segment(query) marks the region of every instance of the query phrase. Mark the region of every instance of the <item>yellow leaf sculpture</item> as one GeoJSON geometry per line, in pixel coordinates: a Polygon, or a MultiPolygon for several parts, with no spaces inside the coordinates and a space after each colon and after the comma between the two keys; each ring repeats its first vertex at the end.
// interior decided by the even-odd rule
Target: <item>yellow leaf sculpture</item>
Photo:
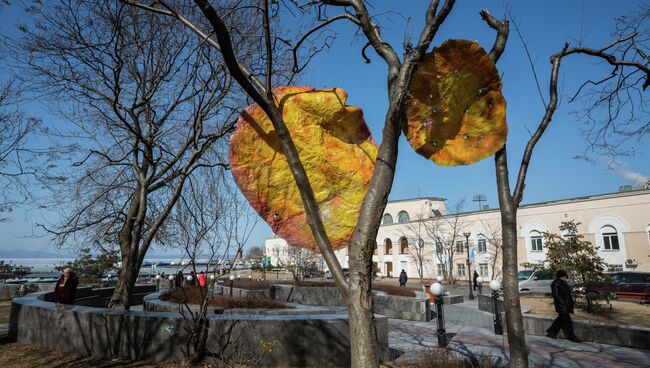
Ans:
{"type": "Polygon", "coordinates": [[[428,54],[414,72],[410,83],[406,105],[407,121],[407,138],[416,152],[440,165],[451,166],[472,164],[492,155],[504,145],[507,134],[507,126],[505,117],[506,103],[501,91],[502,84],[496,67],[482,47],[475,42],[464,40],[448,40],[428,54]]]}
{"type": "MultiPolygon", "coordinates": [[[[318,90],[308,87],[281,87],[274,90],[274,97],[293,140],[312,186],[329,239],[335,249],[348,246],[358,218],[360,207],[373,171],[377,154],[377,147],[363,118],[361,108],[346,105],[347,93],[339,88],[318,90]]],[[[229,153],[230,163],[235,181],[252,206],[269,225],[275,233],[283,238],[291,245],[319,251],[307,222],[299,191],[290,170],[272,123],[266,114],[257,104],[252,104],[242,112],[230,141],[229,153]]]]}

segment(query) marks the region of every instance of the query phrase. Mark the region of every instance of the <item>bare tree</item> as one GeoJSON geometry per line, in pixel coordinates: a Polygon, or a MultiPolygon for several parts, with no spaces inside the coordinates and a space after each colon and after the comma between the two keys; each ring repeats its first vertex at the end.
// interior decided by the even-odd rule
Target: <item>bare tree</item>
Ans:
{"type": "Polygon", "coordinates": [[[497,266],[502,263],[502,251],[503,243],[500,225],[494,222],[487,220],[481,220],[481,225],[486,232],[483,235],[485,236],[487,245],[487,252],[489,256],[489,265],[491,272],[491,280],[501,278],[501,270],[499,270],[497,266]]]}
{"type": "MultiPolygon", "coordinates": [[[[204,287],[191,288],[190,294],[198,294],[198,300],[192,300],[193,306],[189,305],[187,289],[183,288],[178,290],[183,297],[180,302],[185,327],[190,338],[185,342],[184,353],[185,359],[189,365],[197,364],[203,360],[207,353],[219,360],[228,360],[218,349],[212,350],[208,348],[207,343],[209,321],[207,317],[208,307],[214,293],[214,283],[211,281],[217,277],[215,264],[221,262],[223,266],[229,255],[239,253],[248,240],[259,219],[243,201],[235,190],[230,178],[223,175],[223,171],[212,168],[200,168],[188,181],[168,221],[168,226],[173,233],[174,246],[181,249],[187,262],[186,267],[191,269],[197,276],[201,271],[208,276],[210,282],[204,287]]],[[[228,335],[221,338],[227,339],[228,335]]]]}
{"type": "Polygon", "coordinates": [[[466,198],[462,198],[450,206],[447,206],[447,212],[444,216],[432,217],[424,221],[422,229],[423,229],[428,238],[432,239],[435,245],[435,256],[438,263],[438,267],[442,267],[443,271],[443,275],[448,283],[454,283],[455,279],[453,275],[454,264],[453,262],[456,251],[455,244],[469,224],[462,214],[465,207],[466,198]]]}
{"type": "Polygon", "coordinates": [[[639,142],[650,136],[650,111],[648,107],[650,96],[645,91],[649,85],[648,68],[650,52],[650,5],[642,3],[636,11],[616,18],[616,29],[612,32],[616,41],[600,49],[588,49],[580,43],[573,52],[591,56],[611,65],[611,72],[583,82],[569,97],[568,102],[577,104],[581,107],[575,112],[576,120],[585,123],[585,135],[589,149],[596,153],[612,156],[623,155],[634,155],[639,142]]]}
{"type": "MultiPolygon", "coordinates": [[[[620,59],[615,55],[617,46],[634,39],[647,42],[645,37],[638,38],[638,32],[621,37],[599,49],[583,47],[570,47],[567,42],[561,51],[550,58],[552,68],[549,80],[549,99],[543,116],[537,128],[527,143],[519,169],[515,186],[512,193],[510,187],[506,145],[495,154],[496,175],[501,217],[501,224],[503,243],[503,280],[504,300],[510,357],[510,366],[515,367],[528,367],[528,360],[519,295],[517,273],[517,211],[523,198],[526,176],[534,148],[546,130],[550,123],[558,105],[558,94],[557,87],[561,62],[564,57],[575,54],[587,55],[608,62],[612,67],[611,75],[636,75],[637,85],[642,81],[641,87],[645,89],[650,83],[650,71],[646,56],[641,61],[632,60],[640,55],[645,55],[644,51],[637,53],[640,48],[632,46],[628,48],[632,54],[622,53],[620,59]],[[627,59],[631,55],[633,59],[627,59]]],[[[489,56],[496,62],[503,52],[509,32],[509,24],[507,20],[498,20],[486,12],[482,12],[484,19],[490,27],[497,31],[497,38],[489,56]]],[[[628,93],[620,83],[612,95],[628,93]]],[[[622,110],[622,105],[614,105],[611,111],[617,114],[622,110]]],[[[582,93],[579,88],[576,95],[582,93]]],[[[639,119],[633,115],[634,120],[639,119]]],[[[606,125],[610,120],[606,119],[606,125]]]]}
{"type": "Polygon", "coordinates": [[[39,120],[25,115],[18,107],[19,99],[15,79],[11,79],[0,86],[0,222],[8,220],[3,214],[11,212],[15,206],[31,195],[26,184],[25,180],[34,178],[37,174],[36,166],[34,161],[38,152],[28,146],[28,137],[37,132],[40,125],[39,120]]]}
{"type": "Polygon", "coordinates": [[[301,247],[289,246],[287,249],[286,267],[291,273],[295,282],[303,278],[305,269],[313,268],[317,265],[320,258],[319,255],[307,249],[301,247]]]}
{"type": "MultiPolygon", "coordinates": [[[[63,0],[55,2],[36,3],[28,9],[36,27],[22,27],[22,37],[15,42],[18,62],[23,64],[31,86],[52,99],[70,101],[57,107],[72,126],[54,138],[73,143],[68,159],[73,159],[72,167],[64,160],[50,170],[48,184],[54,195],[49,205],[59,209],[61,222],[43,227],[63,246],[78,243],[108,248],[118,244],[121,252],[122,269],[110,306],[119,309],[129,309],[131,302],[131,291],[146,253],[153,244],[163,245],[169,232],[165,230],[166,220],[180,197],[185,183],[195,170],[202,167],[225,168],[224,144],[234,124],[234,117],[245,102],[238,93],[217,52],[182,26],[170,19],[162,19],[146,11],[108,0],[84,1],[63,0]]],[[[242,32],[246,31],[246,19],[240,19],[242,32]]],[[[245,61],[248,55],[239,55],[245,61]]]]}

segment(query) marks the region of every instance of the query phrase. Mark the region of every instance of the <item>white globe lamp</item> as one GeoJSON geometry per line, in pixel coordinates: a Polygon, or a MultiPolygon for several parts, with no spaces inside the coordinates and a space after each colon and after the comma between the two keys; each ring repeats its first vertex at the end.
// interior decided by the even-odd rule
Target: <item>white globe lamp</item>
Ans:
{"type": "Polygon", "coordinates": [[[492,291],[499,291],[501,287],[501,283],[497,280],[492,280],[491,282],[490,280],[489,286],[492,291]]]}
{"type": "Polygon", "coordinates": [[[437,297],[441,296],[442,295],[444,291],[444,287],[440,283],[436,282],[431,285],[430,288],[431,293],[437,297]]]}

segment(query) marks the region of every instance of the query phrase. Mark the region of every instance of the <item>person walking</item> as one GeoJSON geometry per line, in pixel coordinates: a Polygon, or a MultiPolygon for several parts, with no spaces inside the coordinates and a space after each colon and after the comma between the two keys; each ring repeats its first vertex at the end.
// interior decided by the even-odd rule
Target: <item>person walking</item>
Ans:
{"type": "Polygon", "coordinates": [[[206,285],[206,276],[202,270],[198,276],[198,282],[200,287],[205,287],[206,285]]]}
{"type": "Polygon", "coordinates": [[[62,275],[57,282],[54,292],[53,299],[54,303],[67,304],[74,304],[78,283],[78,279],[76,275],[71,268],[65,268],[62,275]]]}
{"type": "Polygon", "coordinates": [[[566,271],[562,270],[558,270],[556,273],[556,279],[551,283],[551,288],[555,309],[558,314],[558,316],[547,330],[545,335],[550,338],[556,338],[559,331],[562,330],[565,338],[571,341],[578,343],[583,342],[574,334],[572,322],[570,315],[574,313],[574,306],[575,302],[571,293],[571,289],[567,281],[568,276],[566,271]]]}
{"type": "Polygon", "coordinates": [[[189,286],[195,286],[196,284],[196,277],[194,271],[192,271],[191,270],[190,275],[187,279],[186,285],[189,286]]]}
{"type": "Polygon", "coordinates": [[[183,282],[184,280],[182,271],[178,271],[174,281],[175,281],[175,287],[179,288],[183,286],[183,282]]]}
{"type": "Polygon", "coordinates": [[[406,285],[408,278],[406,273],[405,270],[402,270],[399,277],[399,282],[401,287],[403,287],[406,285]]]}
{"type": "Polygon", "coordinates": [[[473,290],[476,290],[478,287],[478,279],[479,275],[476,270],[474,270],[473,277],[473,290]]]}

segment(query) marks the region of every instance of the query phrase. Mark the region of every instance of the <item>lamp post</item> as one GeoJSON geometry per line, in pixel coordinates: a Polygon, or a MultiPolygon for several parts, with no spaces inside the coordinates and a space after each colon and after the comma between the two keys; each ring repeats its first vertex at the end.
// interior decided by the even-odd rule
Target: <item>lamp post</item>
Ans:
{"type": "Polygon", "coordinates": [[[438,281],[430,286],[431,293],[436,296],[436,303],[437,333],[438,347],[446,347],[448,343],[445,329],[444,325],[443,302],[443,294],[444,288],[438,281]]]}
{"type": "Polygon", "coordinates": [[[482,295],[482,286],[483,278],[479,276],[477,279],[477,280],[479,295],[482,295]]]}
{"type": "Polygon", "coordinates": [[[231,297],[233,293],[233,285],[235,277],[236,276],[232,275],[229,277],[230,283],[230,289],[229,293],[231,297]]]}
{"type": "Polygon", "coordinates": [[[499,292],[501,285],[498,280],[492,280],[489,285],[492,292],[493,305],[494,319],[494,330],[495,334],[499,335],[503,335],[503,330],[500,312],[499,313],[498,302],[499,292]]]}
{"type": "Polygon", "coordinates": [[[168,276],[169,284],[169,289],[171,290],[173,287],[174,276],[173,275],[169,275],[171,276],[168,276]]]}
{"type": "Polygon", "coordinates": [[[161,277],[160,275],[156,275],[155,277],[156,283],[156,292],[160,291],[159,290],[159,285],[161,277]]]}
{"type": "Polygon", "coordinates": [[[468,278],[469,290],[469,294],[468,298],[469,300],[473,300],[474,299],[471,276],[472,278],[471,271],[471,262],[470,258],[469,241],[469,237],[471,234],[470,232],[466,232],[462,234],[464,235],[466,239],[467,257],[466,262],[467,266],[468,278]]]}
{"type": "Polygon", "coordinates": [[[423,278],[424,277],[423,262],[423,255],[424,243],[423,239],[419,238],[418,237],[419,257],[420,275],[420,279],[423,292],[425,289],[423,278]]]}

